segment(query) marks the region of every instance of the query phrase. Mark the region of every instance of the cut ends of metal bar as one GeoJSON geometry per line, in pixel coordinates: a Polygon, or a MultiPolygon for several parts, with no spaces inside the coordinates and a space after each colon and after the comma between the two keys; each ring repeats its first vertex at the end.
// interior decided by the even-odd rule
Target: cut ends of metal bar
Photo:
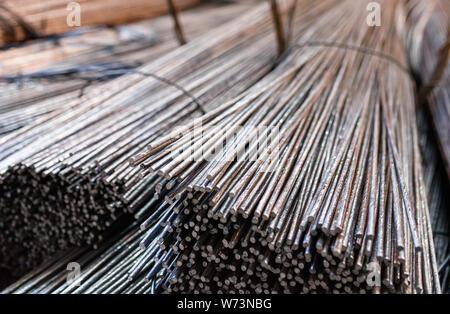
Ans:
{"type": "MultiPolygon", "coordinates": [[[[366,22],[368,1],[340,0],[306,1],[273,1],[263,3],[236,17],[233,10],[228,14],[236,18],[186,42],[178,20],[184,17],[172,7],[178,39],[182,45],[132,71],[88,89],[85,94],[72,100],[66,110],[51,109],[38,120],[0,138],[0,262],[16,270],[32,270],[7,288],[2,293],[102,293],[336,293],[441,293],[449,290],[449,217],[442,212],[449,203],[445,193],[448,186],[426,112],[417,104],[418,90],[410,69],[426,81],[431,75],[439,40],[427,38],[435,31],[442,37],[441,19],[418,28],[426,17],[425,2],[378,0],[383,10],[380,28],[366,22]],[[78,262],[82,270],[77,282],[66,281],[67,263],[78,262]],[[420,43],[412,40],[420,32],[420,43]]],[[[431,111],[446,111],[449,87],[445,82],[427,96],[431,111]]],[[[18,121],[6,111],[0,114],[0,121],[18,121]]],[[[47,106],[52,97],[36,101],[47,106]]]]}

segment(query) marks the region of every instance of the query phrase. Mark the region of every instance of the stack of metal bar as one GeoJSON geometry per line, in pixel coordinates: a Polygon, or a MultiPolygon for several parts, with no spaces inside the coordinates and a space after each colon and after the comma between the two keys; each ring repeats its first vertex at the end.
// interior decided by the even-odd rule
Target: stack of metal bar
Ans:
{"type": "MultiPolygon", "coordinates": [[[[110,63],[108,69],[123,75],[106,83],[97,81],[62,107],[43,114],[41,119],[0,138],[0,262],[14,269],[29,269],[44,261],[2,293],[396,293],[439,293],[448,287],[448,268],[442,272],[449,246],[446,190],[448,186],[425,112],[416,103],[417,93],[410,69],[414,55],[409,35],[422,8],[407,1],[382,1],[381,27],[373,27],[366,22],[368,1],[328,0],[319,1],[271,1],[273,13],[266,2],[245,13],[228,13],[236,18],[151,61],[146,55],[143,66],[114,68],[110,63]],[[81,276],[67,280],[67,264],[75,262],[81,267],[81,276]],[[407,55],[400,39],[406,39],[407,55]],[[403,12],[412,11],[407,21],[403,12]],[[403,19],[407,27],[397,27],[403,19]]],[[[100,60],[118,60],[119,54],[99,54],[100,60]]],[[[63,93],[36,104],[65,99],[63,93]]]]}
{"type": "Polygon", "coordinates": [[[450,4],[448,1],[436,0],[419,1],[413,0],[409,0],[403,13],[406,27],[405,36],[405,41],[409,51],[411,67],[415,74],[416,74],[422,85],[421,97],[420,101],[429,108],[428,110],[433,122],[433,125],[448,177],[450,178],[450,142],[449,138],[450,112],[450,99],[449,95],[450,85],[450,63],[448,62],[450,51],[450,4]]]}
{"type": "Polygon", "coordinates": [[[439,266],[439,276],[443,293],[450,293],[450,286],[449,275],[450,269],[449,265],[450,245],[450,217],[449,213],[450,203],[450,199],[447,191],[450,189],[449,181],[445,171],[444,164],[438,150],[438,145],[432,128],[432,124],[426,112],[425,108],[421,107],[418,111],[418,122],[420,137],[420,143],[424,166],[424,176],[430,208],[430,217],[432,222],[436,255],[436,259],[439,266]]]}
{"type": "MultiPolygon", "coordinates": [[[[174,233],[159,241],[165,246],[177,251],[188,261],[176,273],[172,290],[186,289],[192,292],[249,292],[253,291],[318,292],[362,292],[367,290],[377,292],[440,292],[439,281],[426,194],[422,187],[424,183],[416,122],[413,85],[406,64],[406,57],[395,35],[395,5],[383,1],[384,28],[359,27],[366,3],[356,4],[344,1],[334,10],[329,10],[316,19],[315,40],[326,40],[330,44],[307,47],[301,43],[311,41],[307,34],[279,66],[246,94],[203,116],[200,122],[193,122],[171,134],[155,140],[131,161],[132,165],[140,164],[144,174],[156,173],[166,181],[167,199],[181,214],[172,219],[186,221],[193,226],[173,228],[174,233]],[[368,281],[374,268],[379,269],[380,280],[368,281]],[[366,51],[343,51],[342,47],[364,47],[366,51]],[[376,58],[366,50],[379,52],[376,58]],[[327,38],[316,38],[325,33],[327,38]],[[348,23],[340,25],[344,18],[348,23]]],[[[146,237],[140,244],[151,252],[146,237]]]]}
{"type": "Polygon", "coordinates": [[[419,96],[421,116],[421,122],[419,126],[424,134],[423,147],[422,151],[426,165],[428,186],[430,187],[429,194],[430,203],[440,208],[432,216],[435,235],[437,260],[440,266],[439,270],[443,291],[450,292],[450,230],[449,211],[450,205],[446,191],[449,189],[450,169],[450,146],[449,137],[450,131],[449,127],[450,123],[450,66],[448,62],[450,50],[450,6],[448,1],[420,1],[410,0],[405,2],[404,10],[401,15],[403,21],[405,38],[404,39],[409,55],[411,67],[421,86],[419,96]]]}
{"type": "Polygon", "coordinates": [[[250,13],[223,25],[162,57],[140,67],[131,73],[92,89],[81,97],[73,99],[63,109],[53,112],[34,123],[0,139],[2,147],[0,159],[1,178],[0,183],[1,234],[0,238],[2,263],[17,269],[28,268],[37,264],[45,257],[74,245],[92,245],[102,240],[106,231],[126,213],[137,214],[144,212],[150,207],[154,189],[158,191],[160,180],[155,176],[148,176],[142,180],[138,169],[128,168],[128,159],[173,126],[199,115],[205,110],[239,94],[250,86],[271,69],[275,55],[270,22],[270,13],[263,7],[259,7],[250,13]]]}
{"type": "MultiPolygon", "coordinates": [[[[166,15],[157,18],[111,28],[103,26],[85,27],[61,35],[57,38],[37,40],[3,51],[0,55],[0,136],[21,128],[55,110],[64,111],[71,103],[89,90],[96,89],[97,85],[131,71],[143,64],[152,61],[179,46],[173,31],[171,16],[166,15]]],[[[183,11],[182,20],[187,38],[192,39],[205,32],[205,30],[224,23],[234,16],[251,7],[249,3],[237,3],[232,5],[223,5],[205,4],[190,10],[183,11]]]]}

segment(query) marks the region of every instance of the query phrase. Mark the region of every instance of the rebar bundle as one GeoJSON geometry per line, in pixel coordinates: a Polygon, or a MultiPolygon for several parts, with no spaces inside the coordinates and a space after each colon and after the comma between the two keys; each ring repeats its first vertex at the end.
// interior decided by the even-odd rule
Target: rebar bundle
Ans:
{"type": "MultiPolygon", "coordinates": [[[[173,30],[171,16],[166,16],[116,27],[112,29],[99,26],[85,28],[59,37],[56,45],[54,39],[43,39],[16,48],[12,48],[0,54],[0,136],[25,126],[45,115],[56,110],[64,111],[66,106],[70,106],[70,101],[78,98],[89,89],[95,89],[98,84],[134,70],[140,65],[154,60],[178,46],[173,30]]],[[[212,4],[199,6],[192,10],[184,10],[182,20],[186,25],[184,29],[188,39],[192,39],[205,32],[205,28],[213,28],[231,19],[238,13],[250,8],[250,4],[242,3],[220,6],[212,4]]]]}
{"type": "Polygon", "coordinates": [[[439,0],[433,1],[419,1],[411,0],[406,2],[405,12],[403,14],[405,22],[405,40],[408,47],[410,60],[412,68],[420,80],[422,84],[420,99],[422,103],[427,105],[433,121],[434,129],[437,135],[439,147],[443,158],[448,177],[450,180],[450,97],[449,93],[450,89],[450,65],[448,61],[450,52],[450,5],[448,1],[443,1],[439,0]]]}
{"type": "MultiPolygon", "coordinates": [[[[75,294],[80,293],[155,293],[161,291],[163,281],[167,280],[166,271],[174,266],[158,263],[159,258],[164,259],[163,249],[157,249],[144,266],[144,270],[149,270],[156,265],[153,277],[146,278],[143,272],[137,277],[133,277],[134,280],[129,280],[128,272],[141,255],[142,251],[139,246],[139,242],[143,239],[144,232],[139,230],[138,225],[134,223],[124,231],[118,234],[95,250],[90,250],[86,248],[73,248],[66,252],[57,255],[32,271],[1,292],[3,293],[64,294],[71,293],[75,294]],[[75,262],[80,266],[81,276],[75,280],[67,281],[67,264],[75,262]]],[[[158,231],[171,209],[167,209],[154,216],[154,222],[148,225],[158,231]]],[[[158,206],[152,205],[154,211],[158,206]]]]}
{"type": "Polygon", "coordinates": [[[443,292],[450,291],[449,275],[450,271],[449,224],[448,212],[450,204],[445,192],[442,196],[439,190],[448,190],[450,175],[450,144],[449,140],[450,106],[449,94],[450,86],[450,66],[448,62],[450,50],[450,7],[447,1],[421,1],[407,0],[405,4],[405,10],[401,12],[401,25],[404,25],[404,38],[408,51],[411,66],[421,86],[419,94],[419,98],[422,114],[420,126],[425,126],[425,132],[429,133],[428,140],[431,144],[424,145],[423,154],[426,164],[427,180],[432,180],[434,188],[429,191],[430,203],[441,209],[433,212],[433,229],[436,234],[436,251],[443,292]],[[427,116],[431,118],[432,124],[427,122],[427,116]],[[438,156],[437,147],[441,153],[442,159],[438,156]],[[433,140],[433,132],[437,140],[433,140]],[[442,162],[443,169],[439,166],[442,162]]]}
{"type": "Polygon", "coordinates": [[[63,110],[50,113],[37,122],[1,138],[0,174],[0,224],[1,262],[17,270],[37,265],[44,257],[74,245],[78,246],[95,244],[103,239],[103,233],[126,213],[140,214],[150,208],[154,190],[163,198],[159,190],[162,181],[154,175],[141,179],[140,170],[129,168],[128,159],[141,150],[152,140],[167,132],[175,125],[199,115],[205,110],[238,95],[244,91],[272,68],[275,54],[270,22],[270,13],[262,5],[250,12],[147,64],[126,75],[97,87],[81,97],[70,101],[63,110]]]}
{"type": "MultiPolygon", "coordinates": [[[[150,1],[144,0],[80,0],[75,2],[80,7],[69,6],[69,2],[62,0],[48,0],[44,1],[26,0],[4,0],[0,6],[0,43],[6,43],[39,38],[67,31],[73,27],[83,25],[83,26],[99,24],[114,25],[128,23],[134,21],[157,16],[168,12],[169,8],[166,0],[154,0],[150,1]],[[80,15],[79,21],[80,25],[69,25],[69,13],[80,15]]],[[[198,3],[198,0],[178,0],[174,2],[180,8],[185,8],[198,3]]]]}
{"type": "Polygon", "coordinates": [[[450,293],[450,284],[449,277],[450,267],[447,260],[450,253],[450,218],[448,210],[450,207],[450,200],[448,196],[449,183],[433,132],[432,128],[432,124],[423,106],[418,109],[418,123],[420,138],[420,143],[424,166],[424,179],[429,201],[430,213],[430,217],[432,222],[437,263],[439,266],[439,271],[440,281],[443,293],[450,293]]]}
{"type": "MultiPolygon", "coordinates": [[[[414,1],[382,0],[381,28],[366,23],[368,1],[341,0],[305,1],[274,1],[263,4],[156,59],[145,59],[142,67],[107,66],[121,76],[105,83],[96,83],[58,109],[45,113],[40,120],[0,138],[0,263],[21,271],[41,264],[2,293],[438,293],[449,290],[449,268],[448,181],[443,174],[426,113],[419,105],[411,64],[424,81],[433,81],[437,60],[432,54],[442,37],[414,42],[412,32],[422,33],[424,6],[414,1]],[[81,267],[81,276],[68,281],[67,264],[75,262],[81,267]],[[427,52],[416,57],[417,47],[427,52]],[[428,40],[434,41],[428,48],[421,47],[428,40]],[[399,28],[399,21],[410,23],[399,28]]],[[[429,102],[441,106],[449,89],[439,84],[430,93],[429,102]]],[[[36,102],[41,105],[64,100],[74,90],[36,102]]],[[[184,33],[178,24],[177,37],[184,40],[184,33]]],[[[117,58],[99,54],[103,61],[117,58]]]]}
{"type": "MultiPolygon", "coordinates": [[[[102,293],[160,293],[165,290],[169,292],[168,286],[175,282],[181,283],[174,289],[178,292],[184,292],[183,278],[174,276],[178,267],[184,264],[190,258],[185,254],[176,254],[174,260],[166,259],[161,248],[157,246],[159,237],[155,237],[154,243],[149,244],[154,247],[154,251],[149,251],[146,258],[141,259],[141,263],[136,263],[143,253],[138,244],[143,238],[145,232],[134,223],[129,228],[94,251],[86,249],[72,249],[55,257],[37,268],[1,292],[4,293],[31,293],[36,294],[50,293],[54,294],[102,293]],[[81,274],[79,278],[68,282],[67,263],[76,262],[80,266],[81,274]]],[[[423,149],[428,155],[424,164],[424,171],[427,190],[430,194],[430,212],[433,223],[434,236],[437,248],[437,253],[442,252],[440,245],[448,246],[448,227],[444,222],[448,220],[444,209],[447,203],[445,189],[442,185],[434,168],[436,164],[432,158],[438,156],[435,147],[429,142],[432,138],[425,128],[421,128],[421,142],[423,149]]],[[[158,231],[155,227],[162,229],[169,225],[166,221],[171,212],[171,208],[159,209],[161,201],[152,205],[152,210],[155,214],[143,225],[147,228],[158,231]]],[[[184,222],[176,221],[169,226],[175,227],[192,228],[189,224],[189,220],[185,218],[184,222]]],[[[269,283],[263,283],[257,291],[280,292],[274,289],[269,291],[269,283]]],[[[427,124],[421,120],[424,115],[418,115],[421,127],[427,124]]],[[[443,260],[444,256],[438,256],[439,265],[443,260]]],[[[138,217],[138,221],[142,222],[142,217],[138,217]]],[[[261,269],[259,265],[255,269],[261,269]]],[[[199,249],[194,247],[194,251],[199,249]]]]}
{"type": "MultiPolygon", "coordinates": [[[[307,33],[279,66],[246,94],[221,106],[175,132],[157,139],[130,161],[134,165],[141,165],[143,173],[156,173],[166,182],[167,198],[182,214],[185,210],[193,216],[173,218],[195,223],[187,229],[179,228],[163,242],[165,247],[181,250],[189,262],[177,271],[171,291],[180,291],[181,286],[191,292],[240,292],[281,290],[270,281],[275,280],[284,292],[353,292],[356,284],[357,291],[440,292],[426,193],[423,188],[423,175],[416,124],[413,83],[406,69],[406,57],[395,35],[395,3],[383,2],[383,28],[362,27],[361,16],[366,4],[343,1],[317,18],[313,32],[315,42],[321,34],[329,44],[301,45],[312,40],[307,33]],[[383,280],[365,282],[371,267],[378,268],[383,280]],[[352,47],[365,47],[366,51],[348,51],[352,47]],[[339,22],[345,20],[350,22],[343,25],[339,22]]],[[[140,244],[145,248],[148,242],[144,239],[140,244]]]]}

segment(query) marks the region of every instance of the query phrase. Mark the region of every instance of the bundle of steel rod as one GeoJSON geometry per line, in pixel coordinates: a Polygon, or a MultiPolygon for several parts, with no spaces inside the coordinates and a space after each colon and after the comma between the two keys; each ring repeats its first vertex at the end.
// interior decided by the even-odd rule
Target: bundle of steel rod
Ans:
{"type": "MultiPolygon", "coordinates": [[[[137,56],[132,59],[144,63],[156,58],[143,53],[141,46],[153,47],[154,43],[162,47],[160,55],[179,46],[173,28],[173,17],[167,14],[161,16],[137,22],[111,27],[100,25],[82,27],[63,33],[58,36],[24,43],[19,46],[10,48],[1,52],[0,57],[0,76],[10,75],[41,70],[56,63],[77,64],[83,59],[87,59],[86,54],[90,55],[91,60],[103,60],[103,57],[108,57],[112,54],[116,55],[116,60],[122,61],[122,54],[134,52],[137,56]]],[[[232,2],[224,4],[216,3],[202,3],[196,7],[183,10],[178,17],[183,25],[184,36],[189,40],[227,21],[251,8],[253,1],[248,0],[243,2],[232,2]]]]}
{"type": "Polygon", "coordinates": [[[1,292],[18,294],[23,293],[37,293],[41,294],[48,293],[67,293],[71,291],[78,293],[89,288],[89,292],[98,293],[108,293],[127,292],[146,293],[150,292],[151,287],[154,282],[141,280],[140,282],[136,283],[122,279],[126,273],[128,268],[136,259],[140,250],[138,246],[139,240],[142,236],[135,227],[130,227],[94,251],[86,248],[77,248],[63,254],[59,254],[50,260],[40,266],[1,292]],[[71,282],[67,280],[67,265],[70,263],[78,263],[82,272],[78,281],[71,282]]]}
{"type": "MultiPolygon", "coordinates": [[[[142,179],[139,168],[128,168],[128,159],[143,149],[151,141],[166,133],[175,125],[192,118],[245,91],[271,69],[276,55],[270,12],[264,4],[223,25],[161,57],[137,69],[136,73],[128,74],[90,90],[80,98],[69,102],[65,110],[44,116],[38,121],[0,139],[0,223],[1,263],[18,270],[36,265],[46,256],[73,245],[93,244],[104,238],[103,232],[126,213],[141,214],[151,207],[150,197],[165,198],[165,181],[151,174],[142,179]]],[[[291,1],[284,1],[280,3],[281,13],[286,11],[291,1]]]]}
{"type": "Polygon", "coordinates": [[[439,265],[439,273],[442,291],[444,293],[450,293],[450,283],[449,279],[450,266],[447,259],[450,254],[450,217],[448,209],[450,208],[450,200],[447,192],[449,189],[449,182],[444,169],[444,165],[441,158],[432,128],[432,124],[428,116],[424,107],[418,107],[418,125],[420,137],[420,145],[423,158],[424,170],[424,180],[427,190],[428,200],[429,198],[430,215],[433,230],[437,264],[439,265]]]}
{"type": "MultiPolygon", "coordinates": [[[[188,263],[181,266],[168,287],[169,291],[212,292],[387,292],[424,293],[440,292],[439,280],[419,147],[415,113],[414,85],[407,69],[406,56],[395,32],[395,1],[383,1],[382,27],[368,27],[365,21],[366,2],[341,1],[315,19],[279,67],[239,98],[223,105],[172,133],[155,140],[131,160],[131,165],[140,165],[143,177],[154,172],[165,182],[166,200],[178,209],[174,212],[189,213],[172,219],[189,220],[189,228],[172,228],[173,232],[161,241],[163,247],[179,250],[188,263]],[[380,270],[380,280],[367,281],[374,268],[380,270]]],[[[147,237],[140,245],[147,248],[147,237]]]]}
{"type": "MultiPolygon", "coordinates": [[[[187,229],[192,229],[193,224],[189,225],[191,219],[168,218],[173,214],[171,206],[161,206],[161,200],[151,206],[152,216],[145,215],[137,217],[142,227],[138,229],[137,222],[133,224],[126,230],[95,250],[81,249],[72,249],[55,257],[21,278],[13,284],[2,291],[2,293],[33,293],[71,294],[88,293],[159,293],[165,291],[172,291],[168,287],[170,283],[179,282],[179,286],[173,290],[184,292],[183,278],[175,276],[177,269],[185,263],[191,263],[187,267],[193,267],[192,261],[187,261],[191,255],[183,251],[176,251],[166,258],[161,248],[156,246],[164,240],[164,235],[157,237],[149,244],[154,250],[147,253],[145,258],[138,262],[143,253],[138,244],[143,240],[144,229],[151,229],[156,234],[160,234],[157,227],[161,230],[181,227],[187,229]],[[68,281],[67,264],[76,262],[80,267],[80,277],[76,280],[68,281]]],[[[424,172],[426,188],[430,196],[429,205],[433,224],[434,238],[437,243],[437,253],[439,253],[439,242],[448,246],[448,227],[441,222],[447,219],[442,208],[447,204],[445,187],[440,183],[435,169],[437,152],[426,126],[426,121],[422,121],[423,116],[419,115],[421,129],[420,136],[422,150],[428,154],[424,160],[424,172]]],[[[259,287],[254,286],[254,291],[269,291],[267,282],[259,287]]],[[[177,250],[182,238],[178,238],[178,244],[172,247],[177,250]]],[[[438,254],[438,261],[441,261],[444,256],[438,254]]],[[[259,265],[254,268],[260,269],[259,265]]]]}
{"type": "MultiPolygon", "coordinates": [[[[160,232],[153,229],[159,225],[161,230],[168,226],[167,230],[180,227],[188,229],[193,229],[190,219],[168,219],[172,213],[172,209],[168,206],[161,206],[161,201],[153,204],[151,212],[155,213],[150,220],[148,215],[137,217],[143,228],[139,229],[136,222],[126,230],[103,245],[96,250],[74,249],[56,256],[2,291],[2,293],[74,293],[160,293],[164,289],[168,290],[168,284],[175,282],[183,283],[183,278],[175,277],[176,269],[188,261],[188,254],[180,254],[176,251],[166,259],[161,249],[157,244],[163,240],[164,236],[155,238],[150,245],[154,251],[149,251],[139,264],[138,259],[143,253],[138,244],[143,238],[145,228],[152,229],[155,234],[160,232]],[[67,264],[77,262],[82,272],[78,280],[67,281],[67,264]]],[[[436,171],[436,167],[439,163],[435,159],[439,157],[427,122],[423,112],[419,112],[418,120],[421,149],[424,154],[424,174],[426,189],[429,194],[429,203],[438,263],[442,264],[445,259],[443,246],[448,246],[449,227],[445,223],[448,218],[444,209],[448,202],[445,185],[442,180],[442,172],[436,171]]],[[[255,291],[270,291],[267,284],[258,289],[255,284],[255,291]]],[[[443,291],[445,291],[445,273],[441,273],[443,291]]],[[[179,285],[175,290],[182,293],[185,289],[185,285],[179,285]]],[[[178,245],[172,247],[177,249],[178,245]]]]}
{"type": "MultiPolygon", "coordinates": [[[[441,209],[432,212],[433,229],[435,233],[436,252],[443,292],[450,293],[450,275],[449,220],[448,212],[450,205],[447,195],[439,193],[439,189],[448,190],[450,175],[450,144],[449,140],[450,104],[449,98],[450,84],[450,67],[448,63],[450,32],[450,7],[447,1],[423,1],[407,0],[403,11],[399,11],[404,29],[404,40],[408,49],[410,64],[421,86],[419,97],[422,113],[420,127],[428,126],[426,115],[431,117],[433,128],[437,141],[432,140],[433,135],[427,136],[433,143],[425,146],[422,150],[424,158],[426,162],[425,173],[428,173],[426,180],[431,181],[432,188],[429,192],[430,202],[441,209]],[[437,155],[436,146],[440,150],[442,159],[437,155]]],[[[431,133],[431,128],[425,132],[431,133]]]]}
{"type": "MultiPolygon", "coordinates": [[[[257,83],[255,79],[246,86],[251,88],[229,102],[231,96],[238,94],[238,89],[205,107],[206,114],[192,123],[183,122],[177,131],[165,136],[169,128],[145,130],[138,144],[116,158],[135,155],[130,160],[134,168],[126,168],[122,161],[111,166],[129,172],[124,181],[141,172],[146,186],[133,185],[136,208],[131,209],[140,221],[140,228],[134,225],[96,250],[71,250],[43,265],[3,292],[8,293],[106,293],[181,292],[287,292],[361,292],[440,292],[431,226],[438,226],[442,200],[437,192],[431,195],[428,209],[427,194],[438,179],[432,177],[434,164],[428,157],[423,168],[419,145],[424,136],[418,134],[412,81],[405,69],[405,56],[395,34],[393,1],[383,1],[382,27],[368,28],[365,23],[366,2],[329,1],[313,4],[300,2],[299,37],[274,70],[257,83]],[[80,284],[67,282],[66,265],[74,260],[82,266],[80,284]]],[[[41,183],[45,174],[67,176],[57,168],[66,166],[58,160],[55,167],[38,174],[41,183]]],[[[86,168],[81,169],[68,157],[72,172],[85,174],[86,168]]],[[[93,192],[82,182],[75,184],[89,195],[93,192]]],[[[70,143],[58,147],[70,155],[70,143]]],[[[77,131],[76,140],[85,139],[83,132],[77,131]]],[[[179,82],[193,80],[186,74],[179,82]]],[[[115,185],[119,186],[117,178],[108,177],[115,185]]],[[[114,203],[116,212],[125,205],[114,203]]],[[[16,175],[10,169],[4,176],[16,175]]],[[[65,155],[54,153],[49,159],[65,155]]],[[[98,154],[94,149],[87,159],[98,154]]],[[[30,162],[22,171],[30,171],[30,162]]]]}
{"type": "MultiPolygon", "coordinates": [[[[108,241],[95,250],[84,248],[74,248],[64,253],[55,256],[2,291],[3,294],[7,293],[62,294],[71,293],[75,294],[82,293],[155,293],[161,291],[161,285],[164,280],[166,269],[173,266],[158,262],[164,259],[163,249],[157,247],[156,239],[154,243],[155,251],[148,258],[145,265],[141,264],[139,269],[152,270],[152,277],[145,278],[146,273],[142,272],[136,277],[137,272],[133,272],[132,266],[142,254],[139,245],[144,235],[144,231],[140,230],[136,221],[123,231],[114,236],[108,241]],[[71,281],[67,281],[67,267],[68,263],[78,263],[81,272],[80,277],[71,281]],[[133,280],[129,280],[132,276],[133,280]]],[[[158,206],[154,203],[151,207],[153,211],[152,219],[146,219],[146,225],[156,233],[163,227],[172,209],[168,207],[158,210],[158,206]]]]}
{"type": "Polygon", "coordinates": [[[449,61],[450,47],[450,4],[448,1],[436,0],[416,1],[418,0],[408,0],[402,15],[406,29],[405,32],[405,40],[408,47],[411,66],[422,84],[421,91],[421,102],[426,103],[433,120],[434,128],[437,135],[439,147],[443,158],[448,177],[450,180],[450,141],[449,137],[450,131],[450,65],[449,61]]]}
{"type": "MultiPolygon", "coordinates": [[[[183,277],[175,276],[179,267],[186,263],[191,269],[195,264],[194,255],[186,252],[179,237],[173,251],[164,254],[164,239],[171,228],[175,229],[180,227],[186,229],[203,228],[190,222],[196,217],[173,218],[173,208],[167,205],[161,205],[161,201],[152,205],[151,216],[139,216],[138,220],[142,227],[138,228],[136,223],[132,224],[128,229],[95,250],[79,249],[73,249],[63,254],[59,254],[2,291],[2,293],[41,293],[63,294],[70,293],[74,294],[85,293],[158,293],[166,291],[184,292],[188,284],[183,277]],[[143,251],[139,248],[139,244],[144,238],[144,229],[152,230],[153,234],[160,234],[148,246],[154,248],[145,253],[145,257],[141,258],[143,251]],[[76,262],[80,267],[81,273],[77,280],[68,281],[67,264],[76,262]],[[180,283],[176,287],[168,288],[172,283],[180,283]],[[166,230],[166,234],[161,234],[161,230],[166,230]]],[[[441,220],[443,202],[441,198],[445,196],[446,190],[433,178],[434,164],[429,158],[428,162],[424,162],[424,171],[427,190],[431,192],[430,203],[430,212],[435,230],[434,238],[439,240],[445,227],[441,220]]],[[[429,148],[428,154],[435,156],[436,148],[428,142],[431,138],[427,132],[420,132],[423,149],[429,148]]],[[[253,292],[279,292],[280,286],[274,287],[272,291],[268,282],[263,282],[259,287],[254,283],[253,292]]],[[[237,291],[247,285],[241,282],[237,284],[237,291]]],[[[243,268],[253,267],[261,272],[261,266],[249,266],[243,268]]],[[[198,251],[201,247],[195,246],[192,251],[198,251]]],[[[200,282],[198,287],[202,287],[205,283],[200,282]]],[[[291,273],[287,278],[293,278],[291,273]]],[[[448,236],[448,227],[445,231],[448,236]]]]}
{"type": "MultiPolygon", "coordinates": [[[[4,0],[0,6],[0,44],[43,37],[57,33],[61,33],[69,30],[75,26],[83,26],[99,24],[114,25],[122,24],[144,19],[167,13],[169,9],[167,0],[80,0],[75,2],[71,7],[68,1],[62,0],[48,0],[44,1],[28,0],[4,0]],[[79,20],[68,15],[74,15],[79,14],[79,20]]],[[[197,4],[200,0],[173,0],[178,9],[182,9],[197,4]]]]}
{"type": "MultiPolygon", "coordinates": [[[[141,64],[149,62],[177,47],[178,43],[175,37],[172,18],[167,15],[150,20],[117,27],[113,29],[102,27],[89,28],[69,34],[60,38],[57,45],[52,39],[36,41],[18,48],[12,48],[0,54],[0,81],[3,82],[0,88],[0,136],[25,126],[46,114],[58,110],[63,110],[69,101],[79,97],[89,83],[91,90],[98,83],[125,73],[125,70],[134,68],[141,64]],[[51,97],[49,101],[43,100],[51,97]]],[[[204,33],[206,29],[210,29],[228,21],[238,14],[250,8],[251,3],[245,2],[225,5],[209,4],[200,5],[194,9],[184,11],[181,17],[184,27],[185,36],[190,40],[204,33]]]]}

